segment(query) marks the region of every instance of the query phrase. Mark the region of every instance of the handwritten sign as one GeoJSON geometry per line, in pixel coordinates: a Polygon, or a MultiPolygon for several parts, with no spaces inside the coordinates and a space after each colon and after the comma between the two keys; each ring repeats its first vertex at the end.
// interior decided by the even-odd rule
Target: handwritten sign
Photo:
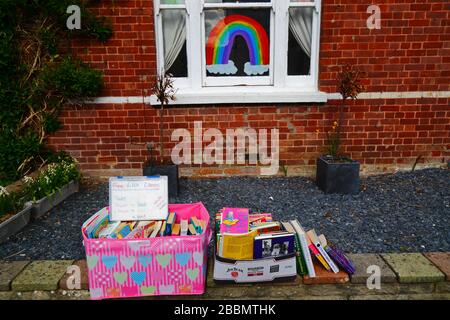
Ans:
{"type": "Polygon", "coordinates": [[[128,221],[151,220],[166,220],[168,213],[168,181],[167,176],[162,176],[158,177],[111,177],[109,180],[109,187],[110,221],[128,221]]]}

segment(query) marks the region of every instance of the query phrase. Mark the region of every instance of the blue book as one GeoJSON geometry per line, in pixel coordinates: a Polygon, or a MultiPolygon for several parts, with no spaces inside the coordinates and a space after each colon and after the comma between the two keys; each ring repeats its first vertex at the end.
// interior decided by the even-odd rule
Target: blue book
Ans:
{"type": "Polygon", "coordinates": [[[295,251],[295,235],[291,233],[285,232],[280,232],[278,233],[264,234],[254,237],[254,254],[253,258],[257,259],[282,256],[294,253],[295,251]]]}
{"type": "Polygon", "coordinates": [[[172,213],[169,213],[166,221],[166,225],[164,234],[165,236],[169,236],[172,234],[172,230],[174,223],[175,225],[176,217],[176,213],[174,212],[170,212],[172,213]]]}

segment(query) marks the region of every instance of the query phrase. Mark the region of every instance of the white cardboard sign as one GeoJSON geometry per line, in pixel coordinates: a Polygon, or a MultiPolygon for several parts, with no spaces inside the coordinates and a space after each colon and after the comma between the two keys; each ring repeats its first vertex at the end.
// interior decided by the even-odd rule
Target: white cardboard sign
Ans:
{"type": "Polygon", "coordinates": [[[109,194],[110,216],[110,221],[129,221],[152,220],[166,220],[168,213],[168,180],[167,176],[160,176],[156,177],[111,177],[109,180],[109,194]]]}

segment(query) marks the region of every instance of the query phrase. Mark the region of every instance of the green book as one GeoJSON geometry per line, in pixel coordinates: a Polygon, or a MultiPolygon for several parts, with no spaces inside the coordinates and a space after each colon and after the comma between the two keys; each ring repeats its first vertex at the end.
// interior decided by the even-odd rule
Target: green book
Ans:
{"type": "Polygon", "coordinates": [[[295,245],[296,257],[297,273],[300,275],[304,275],[308,274],[306,264],[301,247],[300,241],[297,234],[292,226],[289,222],[282,222],[282,224],[285,230],[295,235],[295,245]]]}
{"type": "Polygon", "coordinates": [[[295,245],[297,257],[297,273],[300,275],[306,275],[308,274],[305,260],[301,248],[300,241],[297,234],[295,232],[295,245]]]}

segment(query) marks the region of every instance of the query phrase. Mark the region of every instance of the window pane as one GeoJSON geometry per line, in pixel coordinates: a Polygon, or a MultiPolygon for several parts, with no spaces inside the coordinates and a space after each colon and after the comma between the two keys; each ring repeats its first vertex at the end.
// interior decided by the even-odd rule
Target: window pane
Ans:
{"type": "Polygon", "coordinates": [[[168,73],[172,74],[175,77],[187,77],[188,73],[187,68],[186,34],[186,14],[185,10],[174,10],[161,10],[162,18],[163,39],[164,45],[164,70],[168,73]]]}
{"type": "Polygon", "coordinates": [[[206,52],[206,68],[208,76],[224,77],[229,76],[249,77],[254,76],[268,76],[270,67],[270,25],[271,9],[221,9],[217,10],[205,10],[206,52]]]}
{"type": "Polygon", "coordinates": [[[289,8],[289,14],[290,18],[289,25],[289,37],[288,60],[288,75],[309,75],[310,73],[311,48],[312,36],[312,26],[313,8],[289,8]]]}

